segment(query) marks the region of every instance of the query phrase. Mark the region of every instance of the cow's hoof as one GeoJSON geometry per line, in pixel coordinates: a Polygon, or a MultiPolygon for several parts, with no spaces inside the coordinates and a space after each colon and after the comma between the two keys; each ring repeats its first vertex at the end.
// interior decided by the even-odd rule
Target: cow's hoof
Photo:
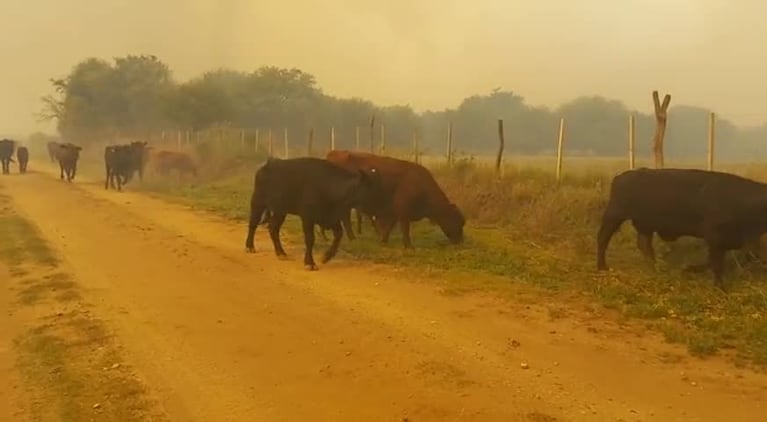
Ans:
{"type": "Polygon", "coordinates": [[[317,265],[315,264],[311,264],[309,265],[305,265],[304,269],[305,268],[308,271],[317,271],[318,269],[317,265]]]}
{"type": "Polygon", "coordinates": [[[246,253],[255,253],[255,248],[252,246],[250,246],[245,248],[246,253]]]}

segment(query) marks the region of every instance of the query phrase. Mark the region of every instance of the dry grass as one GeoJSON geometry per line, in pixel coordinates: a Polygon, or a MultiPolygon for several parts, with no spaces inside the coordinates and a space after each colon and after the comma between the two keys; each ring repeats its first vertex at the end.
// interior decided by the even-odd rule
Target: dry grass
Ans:
{"type": "MultiPolygon", "coordinates": [[[[743,253],[731,254],[726,278],[731,290],[726,295],[715,288],[709,273],[693,275],[681,271],[683,265],[705,259],[702,242],[687,238],[668,245],[656,239],[658,260],[654,266],[644,262],[636,249],[634,232],[627,224],[615,237],[608,252],[608,260],[615,271],[595,272],[595,236],[612,177],[626,168],[626,160],[605,158],[566,159],[563,181],[557,182],[554,176],[555,160],[551,157],[509,157],[500,177],[495,174],[488,158],[458,157],[450,169],[435,158],[426,157],[422,160],[433,172],[448,196],[458,204],[468,218],[467,241],[459,247],[449,245],[439,229],[423,221],[414,226],[414,251],[403,251],[396,229],[388,246],[374,240],[369,225],[359,241],[342,243],[344,253],[369,261],[416,267],[422,272],[432,272],[451,282],[456,290],[488,289],[517,295],[519,288],[547,292],[552,295],[591,301],[628,318],[646,320],[646,324],[664,333],[669,341],[686,344],[693,354],[706,355],[728,350],[737,361],[767,365],[767,275],[757,259],[747,262],[743,253]]],[[[264,160],[263,154],[218,152],[210,154],[200,179],[190,182],[150,179],[140,189],[240,220],[245,220],[254,171],[264,160]]],[[[732,165],[722,168],[767,182],[767,165],[732,165]]],[[[288,218],[287,232],[299,231],[295,220],[288,218]]],[[[694,163],[672,163],[667,166],[694,167],[694,163]]],[[[639,161],[637,166],[646,166],[650,163],[639,161]]]]}

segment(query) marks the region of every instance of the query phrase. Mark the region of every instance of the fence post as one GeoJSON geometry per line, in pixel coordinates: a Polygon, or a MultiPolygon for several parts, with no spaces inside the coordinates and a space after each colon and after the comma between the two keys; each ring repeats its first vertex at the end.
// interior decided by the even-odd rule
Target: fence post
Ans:
{"type": "Polygon", "coordinates": [[[246,131],[242,130],[240,132],[240,142],[241,150],[244,150],[245,148],[245,132],[246,131]]]}
{"type": "Polygon", "coordinates": [[[498,128],[499,144],[499,148],[496,159],[495,166],[496,173],[499,177],[501,173],[501,168],[502,158],[505,146],[504,131],[503,120],[498,118],[498,128]]]}
{"type": "Polygon", "coordinates": [[[372,115],[370,119],[370,153],[375,153],[374,142],[374,133],[375,115],[372,115]]]}
{"type": "Polygon", "coordinates": [[[707,168],[709,171],[713,171],[714,165],[714,161],[715,127],[715,113],[711,112],[709,116],[708,133],[708,163],[707,168]]]}
{"type": "Polygon", "coordinates": [[[258,128],[257,127],[255,131],[254,148],[254,152],[258,152],[260,145],[260,132],[258,128]]]}
{"type": "Polygon", "coordinates": [[[453,157],[452,158],[453,146],[453,125],[452,121],[448,121],[448,126],[447,141],[446,152],[447,162],[448,166],[451,166],[453,157]]]}
{"type": "Polygon", "coordinates": [[[656,122],[656,128],[653,139],[653,150],[654,154],[655,168],[664,168],[664,150],[663,146],[664,142],[665,130],[667,126],[667,112],[671,98],[670,94],[666,94],[662,104],[660,103],[658,91],[657,90],[652,93],[653,97],[654,107],[656,122]]]}
{"type": "Polygon", "coordinates": [[[314,129],[310,127],[307,143],[307,156],[312,157],[313,155],[313,141],[314,129]]]}
{"type": "Polygon", "coordinates": [[[186,140],[186,144],[188,147],[191,143],[191,132],[192,131],[188,130],[185,132],[186,140]]]}
{"type": "Polygon", "coordinates": [[[334,127],[331,127],[330,134],[330,151],[335,150],[335,131],[334,127]]]}
{"type": "Polygon", "coordinates": [[[381,155],[385,155],[386,150],[385,131],[385,125],[382,123],[380,126],[380,138],[381,136],[380,145],[380,153],[381,155]]]}
{"type": "Polygon", "coordinates": [[[284,158],[287,159],[289,158],[289,148],[288,129],[284,128],[283,136],[284,140],[284,158]]]}
{"type": "Polygon", "coordinates": [[[565,119],[561,117],[560,121],[558,141],[557,156],[556,179],[558,183],[561,180],[562,166],[562,160],[564,139],[565,119]]]}
{"type": "Polygon", "coordinates": [[[357,126],[355,128],[355,140],[356,150],[359,151],[360,149],[360,128],[361,127],[357,126]]]}
{"type": "Polygon", "coordinates": [[[416,132],[414,129],[412,138],[413,138],[414,160],[414,162],[418,164],[419,162],[419,146],[417,134],[417,130],[416,132]]]}
{"type": "Polygon", "coordinates": [[[178,130],[177,133],[177,147],[180,148],[182,144],[182,134],[181,130],[178,130]]]}
{"type": "Polygon", "coordinates": [[[635,117],[632,113],[629,117],[628,137],[629,159],[629,169],[632,170],[635,168],[635,117]]]}
{"type": "Polygon", "coordinates": [[[268,155],[269,157],[273,157],[273,141],[272,130],[271,127],[268,131],[268,155]]]}

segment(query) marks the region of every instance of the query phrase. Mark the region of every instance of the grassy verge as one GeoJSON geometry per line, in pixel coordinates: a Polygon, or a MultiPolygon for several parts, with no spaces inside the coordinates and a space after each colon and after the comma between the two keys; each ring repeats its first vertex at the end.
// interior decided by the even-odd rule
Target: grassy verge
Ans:
{"type": "Polygon", "coordinates": [[[126,421],[160,420],[142,385],[122,362],[119,350],[105,324],[90,313],[74,278],[58,269],[58,261],[33,224],[14,212],[9,198],[0,193],[0,237],[4,240],[0,245],[0,263],[11,268],[10,288],[16,292],[17,300],[13,319],[21,326],[20,333],[15,339],[17,366],[24,382],[24,389],[29,400],[25,410],[31,420],[85,421],[90,420],[126,421]]]}
{"type": "MultiPolygon", "coordinates": [[[[692,354],[703,356],[725,351],[741,363],[767,364],[767,272],[754,263],[746,265],[743,253],[733,254],[728,263],[729,294],[714,289],[710,274],[687,274],[680,270],[684,265],[706,259],[701,242],[691,239],[669,244],[656,240],[657,262],[653,265],[642,261],[636,248],[633,230],[627,224],[614,239],[608,252],[608,263],[617,270],[604,273],[595,271],[595,235],[612,176],[621,170],[622,163],[600,160],[594,165],[580,163],[580,170],[569,172],[559,184],[549,171],[531,165],[505,168],[503,177],[497,178],[490,169],[463,158],[450,169],[436,165],[431,168],[446,193],[461,207],[468,219],[467,242],[459,247],[448,245],[439,229],[424,221],[414,226],[414,251],[403,251],[396,229],[388,246],[374,240],[369,226],[363,227],[367,232],[359,241],[342,243],[343,253],[374,262],[415,267],[422,272],[430,272],[450,281],[456,290],[489,289],[508,294],[518,294],[523,290],[543,291],[567,301],[587,301],[613,311],[625,319],[643,320],[644,324],[663,333],[668,341],[686,345],[692,354]]],[[[200,180],[188,183],[155,179],[146,181],[141,190],[238,220],[245,220],[256,160],[251,156],[247,170],[238,171],[236,166],[226,167],[226,171],[204,172],[200,180]]],[[[763,168],[740,166],[739,170],[757,178],[763,168]]],[[[297,233],[299,227],[295,218],[288,218],[287,233],[297,233]]]]}

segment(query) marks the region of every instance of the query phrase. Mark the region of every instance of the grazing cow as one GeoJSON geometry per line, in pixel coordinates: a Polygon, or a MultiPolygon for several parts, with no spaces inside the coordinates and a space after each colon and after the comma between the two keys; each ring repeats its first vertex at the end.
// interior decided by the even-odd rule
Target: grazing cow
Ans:
{"type": "Polygon", "coordinates": [[[162,175],[166,175],[173,170],[177,170],[180,174],[184,174],[188,173],[196,177],[197,175],[197,167],[194,161],[189,154],[182,152],[163,150],[153,153],[150,160],[154,162],[153,166],[156,171],[162,175]]]}
{"type": "Polygon", "coordinates": [[[28,149],[24,146],[19,146],[16,151],[19,168],[19,173],[26,173],[29,157],[29,153],[28,149]]]}
{"type": "MultiPolygon", "coordinates": [[[[383,182],[384,196],[374,204],[365,204],[361,210],[372,217],[382,242],[386,243],[396,222],[400,224],[405,248],[411,248],[410,227],[411,222],[426,218],[439,225],[445,235],[454,245],[463,242],[463,228],[466,220],[458,207],[448,199],[428,169],[419,164],[394,158],[375,155],[370,153],[333,150],[326,155],[327,160],[350,170],[364,170],[376,168],[383,182]]],[[[350,213],[345,216],[345,226],[350,226],[350,213]]]]}
{"type": "Polygon", "coordinates": [[[79,154],[82,149],[81,147],[70,143],[60,144],[56,152],[56,157],[59,163],[60,169],[60,179],[64,179],[65,174],[69,183],[75,178],[79,154]]]}
{"type": "Polygon", "coordinates": [[[613,235],[626,220],[630,220],[637,232],[637,246],[645,257],[654,261],[652,241],[655,232],[665,241],[673,241],[682,236],[691,236],[704,239],[708,248],[708,263],[689,266],[688,270],[701,270],[709,267],[713,273],[716,285],[724,290],[722,278],[726,251],[742,248],[745,244],[756,242],[763,233],[767,232],[767,185],[732,174],[691,169],[652,169],[643,168],[623,172],[613,178],[609,198],[597,236],[597,269],[607,270],[605,255],[608,245],[613,235]]]}
{"type": "Polygon", "coordinates": [[[13,155],[15,147],[15,141],[8,139],[2,139],[0,142],[0,163],[2,167],[2,174],[10,174],[10,163],[13,162],[13,155]]]}
{"type": "Polygon", "coordinates": [[[304,265],[309,270],[317,270],[313,255],[315,225],[333,230],[333,242],[324,255],[322,262],[327,263],[337,252],[343,233],[341,221],[351,208],[366,202],[381,194],[381,185],[374,168],[369,171],[349,171],[322,159],[310,157],[290,159],[268,159],[266,163],[256,171],[250,207],[250,218],[245,246],[247,252],[254,252],[254,236],[257,225],[268,221],[269,232],[277,257],[286,255],[279,237],[279,232],[287,214],[297,215],[301,218],[305,244],[304,265]]]}
{"type": "Polygon", "coordinates": [[[53,163],[57,161],[56,156],[57,152],[59,149],[60,143],[52,141],[49,141],[46,146],[49,156],[51,163],[53,163]]]}

